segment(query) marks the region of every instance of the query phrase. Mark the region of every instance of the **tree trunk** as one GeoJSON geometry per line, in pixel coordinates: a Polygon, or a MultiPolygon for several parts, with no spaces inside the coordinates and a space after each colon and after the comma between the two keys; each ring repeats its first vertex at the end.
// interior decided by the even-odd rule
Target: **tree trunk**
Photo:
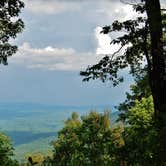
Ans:
{"type": "Polygon", "coordinates": [[[158,159],[156,159],[161,161],[160,165],[166,162],[166,111],[166,83],[165,62],[166,60],[163,49],[163,38],[162,25],[162,21],[160,5],[160,1],[158,0],[145,0],[146,8],[150,32],[151,42],[151,46],[152,66],[151,80],[152,84],[152,94],[154,101],[155,112],[155,116],[158,128],[158,134],[159,140],[158,138],[159,145],[160,143],[159,148],[157,148],[158,159]]]}

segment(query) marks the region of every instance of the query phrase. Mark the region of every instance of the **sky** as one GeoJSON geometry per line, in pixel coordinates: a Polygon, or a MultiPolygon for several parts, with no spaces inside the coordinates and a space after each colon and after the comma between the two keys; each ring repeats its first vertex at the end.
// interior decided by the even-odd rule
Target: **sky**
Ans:
{"type": "Polygon", "coordinates": [[[109,45],[110,41],[117,35],[105,35],[100,33],[102,27],[106,25],[110,25],[113,21],[117,19],[122,21],[134,17],[135,14],[132,10],[131,6],[123,4],[118,0],[60,0],[24,0],[25,4],[25,8],[22,10],[21,17],[25,23],[25,29],[15,40],[10,42],[18,45],[19,51],[14,55],[8,59],[8,66],[0,66],[0,75],[1,79],[0,84],[0,102],[28,102],[61,105],[73,105],[77,106],[86,105],[116,105],[125,99],[125,92],[129,90],[129,86],[132,82],[132,78],[128,75],[128,71],[126,70],[121,73],[125,79],[124,83],[115,88],[111,87],[110,81],[104,84],[99,81],[82,82],[82,77],[78,75],[81,70],[85,70],[88,65],[92,65],[96,63],[106,54],[111,54],[117,50],[119,46],[118,45],[112,46],[109,45]]]}

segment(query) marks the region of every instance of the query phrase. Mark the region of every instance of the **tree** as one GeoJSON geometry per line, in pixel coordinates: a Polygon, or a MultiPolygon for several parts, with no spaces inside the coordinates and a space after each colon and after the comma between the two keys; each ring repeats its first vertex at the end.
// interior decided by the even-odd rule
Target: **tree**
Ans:
{"type": "Polygon", "coordinates": [[[164,45],[164,35],[166,32],[166,27],[164,22],[165,14],[161,15],[161,9],[159,0],[140,0],[141,3],[133,4],[133,8],[137,13],[141,14],[146,13],[147,17],[142,16],[142,15],[133,20],[129,20],[122,22],[114,21],[112,25],[103,27],[102,33],[106,34],[111,32],[122,31],[123,35],[113,40],[110,44],[115,44],[117,43],[121,45],[120,49],[116,52],[111,55],[107,55],[98,62],[100,63],[87,68],[86,71],[80,72],[81,75],[85,77],[83,81],[88,81],[91,79],[101,79],[103,82],[107,80],[111,80],[114,86],[118,85],[119,83],[123,81],[123,77],[119,76],[119,70],[123,69],[130,66],[130,73],[134,76],[141,75],[140,71],[144,70],[147,74],[151,91],[153,98],[156,123],[158,127],[158,131],[160,146],[158,149],[158,161],[161,161],[160,166],[163,161],[165,164],[166,148],[166,139],[165,141],[166,133],[166,101],[165,103],[166,95],[166,65],[165,67],[166,59],[166,51],[164,45]],[[116,55],[121,49],[125,48],[123,55],[116,55]],[[147,66],[142,66],[142,63],[145,58],[147,63],[147,66]]]}
{"type": "Polygon", "coordinates": [[[136,102],[136,100],[141,100],[144,96],[144,98],[148,98],[151,94],[151,90],[149,84],[148,75],[147,77],[147,72],[143,70],[141,74],[133,79],[135,80],[135,84],[130,85],[130,92],[126,92],[126,97],[125,101],[119,104],[120,105],[116,107],[121,113],[119,115],[119,119],[117,120],[123,120],[121,121],[125,122],[127,116],[127,112],[130,111],[128,110],[135,106],[136,102]]]}
{"type": "Polygon", "coordinates": [[[12,159],[13,154],[14,156],[13,152],[13,148],[10,140],[9,137],[8,138],[5,134],[1,133],[0,134],[0,165],[5,166],[19,166],[18,162],[17,161],[12,159]]]}
{"type": "Polygon", "coordinates": [[[150,33],[151,45],[151,55],[152,63],[148,64],[152,69],[151,70],[149,74],[150,74],[151,79],[150,81],[152,82],[151,85],[152,94],[154,99],[155,112],[157,116],[160,116],[160,118],[164,118],[163,121],[165,125],[166,123],[166,122],[164,122],[166,119],[166,105],[165,98],[166,100],[166,95],[164,92],[166,89],[166,74],[165,72],[166,68],[165,64],[166,60],[166,55],[164,55],[163,40],[163,29],[162,24],[161,9],[159,0],[146,0],[145,2],[145,6],[148,19],[149,29],[150,33]]]}
{"type": "Polygon", "coordinates": [[[7,65],[7,57],[12,56],[17,50],[17,46],[13,45],[12,45],[9,43],[10,39],[14,39],[16,38],[18,33],[22,32],[24,25],[23,21],[19,18],[17,19],[20,13],[22,8],[24,7],[24,3],[22,1],[18,0],[1,0],[0,3],[0,63],[7,65]]]}
{"type": "Polygon", "coordinates": [[[118,52],[113,53],[112,55],[106,56],[97,64],[87,68],[87,70],[79,73],[83,76],[85,76],[84,81],[88,81],[91,79],[95,79],[99,78],[103,81],[109,80],[113,81],[113,85],[116,86],[119,82],[123,81],[122,77],[118,76],[119,70],[130,66],[130,72],[134,75],[138,75],[141,69],[146,69],[141,66],[143,59],[146,58],[147,64],[147,73],[149,77],[149,82],[154,100],[155,111],[162,112],[166,112],[166,111],[162,110],[165,108],[165,95],[164,91],[165,85],[165,56],[163,48],[162,19],[160,9],[160,5],[159,1],[153,0],[141,0],[145,3],[137,4],[133,5],[134,10],[141,14],[147,12],[148,18],[144,17],[138,17],[134,20],[128,20],[123,22],[115,21],[111,26],[107,26],[103,27],[103,31],[100,33],[109,33],[113,31],[125,31],[124,35],[113,40],[110,44],[115,44],[117,43],[122,45],[118,52]],[[116,55],[120,50],[126,46],[127,47],[122,55],[116,55]]]}
{"type": "MultiPolygon", "coordinates": [[[[18,0],[1,0],[0,3],[0,63],[7,65],[7,58],[8,56],[12,56],[17,50],[17,46],[9,44],[9,40],[12,39],[16,38],[17,34],[21,32],[23,30],[24,26],[24,25],[23,21],[19,18],[17,19],[21,10],[24,6],[24,4],[22,1],[18,0]]],[[[5,135],[1,133],[0,136],[0,165],[7,166],[15,166],[19,164],[14,160],[10,159],[13,155],[13,150],[12,145],[9,138],[5,135]]]]}
{"type": "Polygon", "coordinates": [[[151,96],[147,98],[142,98],[139,102],[139,100],[134,101],[136,102],[135,106],[130,109],[127,113],[127,124],[128,124],[125,128],[124,132],[125,148],[126,160],[128,164],[128,165],[139,166],[145,166],[149,165],[158,166],[158,162],[156,162],[156,156],[155,151],[157,143],[158,145],[157,138],[157,131],[155,127],[154,113],[154,109],[152,96],[151,96]]]}
{"type": "Polygon", "coordinates": [[[96,165],[115,166],[120,165],[145,166],[149,165],[158,166],[158,162],[156,160],[156,155],[155,150],[158,143],[157,140],[158,138],[157,131],[154,124],[155,123],[154,116],[154,109],[152,96],[135,101],[136,105],[127,111],[126,120],[127,125],[125,127],[118,124],[111,126],[109,113],[100,114],[96,112],[90,112],[89,115],[83,116],[80,120],[76,113],[73,113],[72,118],[70,118],[65,122],[65,126],[58,134],[58,139],[53,142],[54,149],[53,154],[53,159],[49,158],[44,162],[47,164],[61,166],[66,165],[74,166],[78,165],[82,166],[86,165],[92,166],[96,165]]]}
{"type": "MultiPolygon", "coordinates": [[[[160,4],[159,0],[146,0],[145,3],[146,10],[148,18],[149,26],[151,41],[151,48],[152,64],[151,79],[152,83],[151,88],[154,101],[154,103],[156,118],[158,124],[160,145],[158,149],[158,160],[164,161],[166,164],[166,160],[164,156],[166,156],[166,139],[165,141],[166,133],[166,92],[165,94],[166,88],[166,54],[164,51],[163,43],[164,36],[163,38],[163,33],[162,20],[161,13],[160,4]]],[[[159,162],[159,164],[164,164],[161,162],[159,162]]]]}
{"type": "Polygon", "coordinates": [[[90,166],[94,165],[99,166],[101,165],[106,166],[110,165],[115,166],[119,165],[121,160],[121,154],[119,149],[123,147],[124,145],[122,136],[123,128],[119,125],[112,128],[110,126],[110,117],[108,112],[103,113],[105,114],[100,114],[96,112],[90,112],[89,115],[81,117],[81,121],[75,113],[74,113],[71,118],[66,121],[65,126],[58,134],[58,139],[53,142],[54,150],[54,155],[53,159],[51,163],[53,165],[65,166],[69,165],[76,166],[78,165],[83,166],[90,166]]]}

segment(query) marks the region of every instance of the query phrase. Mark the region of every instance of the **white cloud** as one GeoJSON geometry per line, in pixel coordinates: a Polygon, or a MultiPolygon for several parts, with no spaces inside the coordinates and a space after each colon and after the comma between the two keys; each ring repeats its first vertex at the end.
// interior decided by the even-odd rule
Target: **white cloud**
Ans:
{"type": "Polygon", "coordinates": [[[72,2],[68,2],[68,3],[64,1],[52,0],[24,0],[24,1],[26,5],[26,9],[31,12],[37,14],[42,14],[40,15],[47,14],[56,14],[67,11],[72,11],[79,10],[80,8],[80,6],[76,3],[72,2]]]}
{"type": "Polygon", "coordinates": [[[124,21],[130,19],[132,19],[136,17],[137,13],[133,11],[132,5],[128,5],[123,3],[118,0],[112,1],[114,0],[110,0],[106,1],[102,1],[100,5],[97,9],[96,12],[98,12],[100,14],[105,15],[105,17],[108,17],[111,22],[115,20],[124,21]]]}
{"type": "Polygon", "coordinates": [[[23,43],[19,48],[18,52],[13,56],[9,59],[10,63],[19,64],[23,65],[28,68],[33,69],[51,70],[62,71],[78,71],[86,69],[88,65],[93,65],[97,63],[101,58],[107,54],[112,54],[119,49],[120,46],[116,44],[110,46],[111,37],[107,34],[104,34],[100,33],[102,29],[102,27],[96,27],[94,31],[94,37],[96,38],[97,42],[97,48],[95,53],[91,52],[84,52],[82,53],[78,52],[72,48],[59,48],[51,46],[49,46],[42,48],[36,48],[32,47],[29,43],[23,43]]]}
{"type": "Polygon", "coordinates": [[[118,44],[110,45],[111,40],[112,40],[110,36],[107,34],[99,33],[102,31],[102,27],[100,27],[98,26],[95,30],[95,34],[98,44],[96,51],[96,54],[106,55],[107,54],[112,54],[117,51],[120,47],[120,45],[118,44]]]}
{"type": "MultiPolygon", "coordinates": [[[[132,6],[131,5],[126,5],[124,4],[120,5],[121,6],[115,8],[114,11],[115,16],[117,17],[117,16],[120,18],[116,18],[120,20],[118,21],[124,21],[130,19],[134,19],[132,18],[136,17],[137,13],[134,11],[133,10],[132,6]]],[[[111,15],[111,11],[110,13],[108,9],[107,11],[109,15],[111,15]]]]}
{"type": "Polygon", "coordinates": [[[84,69],[89,65],[96,64],[101,57],[98,56],[92,53],[77,53],[74,49],[70,48],[66,49],[62,48],[62,49],[50,46],[43,48],[35,48],[31,47],[29,43],[24,43],[23,45],[19,47],[19,49],[18,53],[10,58],[10,62],[8,63],[20,64],[32,69],[54,70],[63,71],[79,71],[84,69]]]}
{"type": "MultiPolygon", "coordinates": [[[[97,47],[95,53],[91,52],[87,52],[79,53],[75,49],[71,48],[59,48],[51,46],[48,46],[44,48],[37,48],[33,47],[28,43],[24,43],[19,49],[18,53],[14,56],[10,58],[11,63],[23,64],[25,66],[29,68],[35,68],[47,70],[64,70],[66,71],[81,70],[85,68],[89,65],[92,65],[96,63],[106,54],[112,54],[119,49],[119,45],[114,45],[110,46],[111,38],[108,34],[102,34],[99,32],[103,29],[100,27],[96,27],[94,34],[97,40],[97,47]]],[[[100,20],[105,20],[105,16],[110,19],[110,23],[107,19],[106,21],[109,25],[115,18],[122,20],[127,19],[134,16],[131,6],[121,4],[115,0],[110,2],[106,1],[100,1],[92,3],[91,4],[94,9],[87,7],[87,15],[89,10],[94,12],[90,13],[95,16],[96,21],[94,27],[96,24],[100,24],[100,20]],[[101,14],[100,17],[96,17],[96,13],[92,13],[97,11],[97,14],[101,14]]],[[[79,2],[73,1],[71,0],[70,2],[65,0],[64,1],[56,0],[25,0],[27,10],[34,13],[43,15],[44,14],[55,14],[67,11],[80,10],[85,12],[84,8],[89,2],[88,0],[82,4],[83,1],[79,2]]],[[[89,20],[91,15],[88,16],[87,23],[89,20]]],[[[79,19],[80,23],[81,25],[81,21],[79,19]]],[[[78,23],[78,21],[75,22],[78,23]]],[[[84,14],[86,13],[81,13],[84,14]]]]}

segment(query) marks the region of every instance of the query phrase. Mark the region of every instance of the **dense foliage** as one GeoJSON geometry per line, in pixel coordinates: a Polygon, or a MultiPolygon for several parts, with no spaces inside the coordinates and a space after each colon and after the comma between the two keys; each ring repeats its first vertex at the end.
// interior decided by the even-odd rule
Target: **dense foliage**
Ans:
{"type": "Polygon", "coordinates": [[[80,120],[76,113],[73,113],[72,118],[68,119],[65,123],[65,127],[60,131],[58,135],[58,139],[53,143],[54,149],[53,154],[53,158],[48,158],[45,162],[51,165],[67,166],[65,165],[74,166],[80,165],[85,166],[97,166],[117,166],[123,164],[134,166],[145,166],[150,165],[157,166],[155,153],[155,149],[157,145],[157,137],[156,130],[154,127],[154,114],[153,101],[151,96],[148,98],[143,98],[139,101],[137,100],[135,101],[136,105],[129,110],[126,116],[126,121],[127,125],[123,126],[122,124],[116,124],[111,127],[110,116],[108,112],[103,113],[105,114],[100,114],[96,112],[90,112],[89,115],[83,116],[80,120]]]}
{"type": "Polygon", "coordinates": [[[119,104],[119,106],[117,106],[117,108],[121,113],[119,119],[125,122],[126,117],[128,110],[132,108],[136,104],[136,100],[140,100],[144,97],[145,98],[149,97],[151,94],[151,92],[149,84],[148,75],[147,76],[146,72],[142,71],[142,73],[139,77],[135,77],[135,84],[130,85],[130,92],[126,92],[126,97],[125,101],[119,104]]]}
{"type": "MultiPolygon", "coordinates": [[[[161,12],[160,0],[141,0],[140,3],[133,4],[133,8],[139,15],[134,19],[127,20],[123,22],[117,20],[113,22],[110,26],[105,26],[101,32],[102,33],[106,34],[114,32],[121,32],[122,35],[112,40],[110,44],[119,44],[120,46],[119,50],[111,55],[107,55],[103,58],[96,65],[90,66],[84,71],[80,72],[81,75],[84,76],[84,81],[88,81],[91,79],[100,79],[104,82],[108,80],[112,82],[114,86],[118,85],[119,83],[123,81],[123,77],[119,76],[119,71],[125,68],[130,68],[130,73],[135,77],[148,78],[148,86],[143,88],[150,87],[150,93],[142,89],[141,86],[136,87],[132,87],[132,91],[136,94],[134,95],[127,94],[127,100],[119,106],[119,110],[127,110],[135,105],[134,99],[140,99],[144,96],[149,96],[147,95],[152,94],[154,106],[155,124],[155,128],[157,125],[158,142],[159,146],[156,146],[158,159],[159,162],[158,165],[162,165],[166,164],[166,160],[164,156],[166,156],[166,114],[166,101],[165,103],[166,95],[166,58],[165,35],[166,31],[165,24],[165,14],[161,12]],[[141,75],[144,70],[145,76],[141,75]],[[141,94],[136,91],[134,90],[140,90],[141,94]],[[141,64],[145,61],[146,65],[141,64]]],[[[125,114],[122,114],[121,119],[125,119],[126,118],[125,114]]],[[[140,79],[135,83],[138,84],[140,80],[143,82],[143,79],[140,79]]]]}
{"type": "Polygon", "coordinates": [[[10,138],[5,135],[6,134],[0,133],[0,166],[17,166],[19,165],[17,161],[12,159],[13,154],[14,156],[13,150],[14,150],[11,143],[10,138]]]}
{"type": "Polygon", "coordinates": [[[12,56],[17,50],[17,46],[13,45],[12,46],[9,42],[10,39],[14,39],[16,38],[18,33],[22,32],[24,25],[23,21],[19,18],[18,17],[20,13],[22,8],[24,7],[24,3],[22,1],[18,0],[1,0],[0,3],[0,63],[2,63],[5,65],[7,65],[7,58],[8,56],[12,56]]]}
{"type": "Polygon", "coordinates": [[[153,166],[157,165],[155,162],[155,157],[156,159],[155,153],[155,149],[157,146],[157,134],[155,126],[154,115],[154,110],[152,97],[151,96],[148,98],[142,98],[140,101],[136,100],[136,102],[135,106],[130,109],[129,110],[127,114],[127,123],[128,125],[126,126],[124,135],[125,143],[126,160],[129,162],[129,165],[138,165],[142,166],[153,165],[153,166]]]}
{"type": "Polygon", "coordinates": [[[65,122],[65,126],[59,133],[57,141],[53,142],[54,150],[54,154],[53,161],[54,165],[60,165],[58,166],[67,165],[85,165],[89,166],[94,165],[119,165],[119,161],[116,157],[116,152],[118,155],[118,149],[122,147],[124,144],[122,137],[123,128],[121,126],[117,126],[113,128],[110,127],[110,117],[108,112],[103,113],[105,114],[100,114],[96,112],[91,112],[89,115],[81,117],[81,120],[74,112],[71,119],[69,119],[65,122]]]}

